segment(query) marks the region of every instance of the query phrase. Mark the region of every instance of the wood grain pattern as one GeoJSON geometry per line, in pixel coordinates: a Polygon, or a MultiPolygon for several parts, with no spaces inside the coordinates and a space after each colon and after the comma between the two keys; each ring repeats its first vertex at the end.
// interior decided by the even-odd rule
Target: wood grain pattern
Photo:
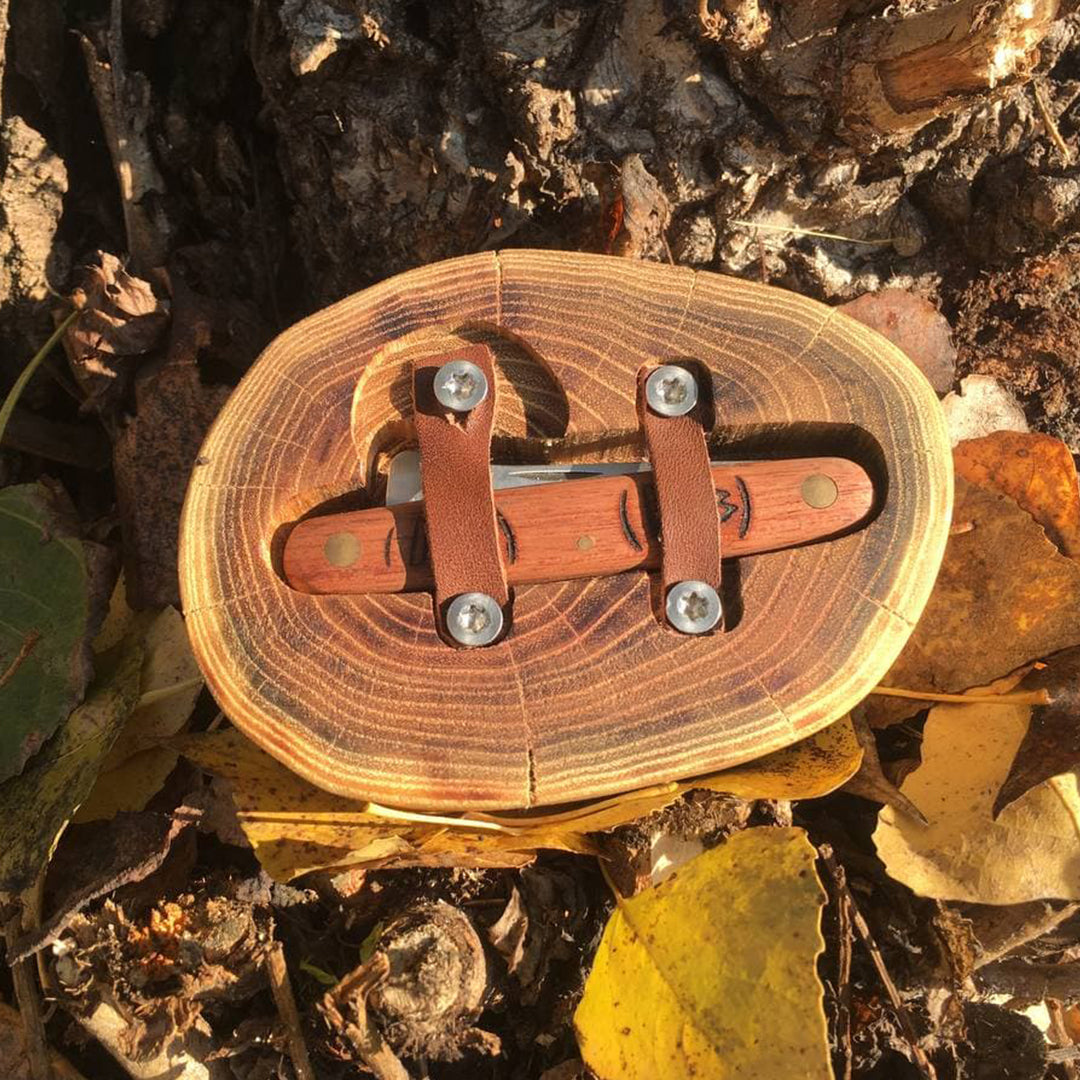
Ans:
{"type": "Polygon", "coordinates": [[[598,256],[517,250],[451,260],[398,276],[314,315],[273,341],[237,389],[207,437],[188,493],[181,530],[180,584],[194,650],[220,706],[249,736],[307,778],[333,792],[416,808],[520,807],[569,801],[718,769],[789,744],[835,720],[878,681],[904,643],[928,596],[947,538],[953,488],[948,443],[936,396],[914,366],[884,338],[834,310],[787,292],[710,274],[598,256]],[[648,573],[524,586],[515,590],[512,634],[491,649],[451,650],[436,636],[430,595],[318,596],[292,591],[279,573],[284,527],[331,500],[374,486],[389,453],[413,443],[409,363],[413,358],[478,340],[495,351],[498,401],[493,448],[497,461],[590,460],[643,457],[635,410],[635,374],[642,364],[695,360],[710,372],[716,424],[708,446],[712,459],[835,454],[867,466],[885,497],[868,527],[836,541],[738,560],[724,578],[729,629],[702,639],[677,635],[660,621],[648,573]]]}
{"type": "MultiPolygon", "coordinates": [[[[660,566],[659,520],[650,475],[626,475],[505,489],[495,492],[503,564],[511,586],[595,577],[660,566]]],[[[732,557],[769,552],[840,534],[863,520],[872,510],[874,491],[870,476],[857,463],[837,458],[809,458],[714,465],[711,470],[717,515],[726,555],[732,557]],[[833,501],[819,507],[808,505],[802,497],[804,483],[825,477],[835,485],[833,501]]],[[[308,518],[289,530],[282,554],[283,577],[295,590],[318,594],[356,594],[430,590],[434,584],[425,526],[423,501],[308,518]]]]}

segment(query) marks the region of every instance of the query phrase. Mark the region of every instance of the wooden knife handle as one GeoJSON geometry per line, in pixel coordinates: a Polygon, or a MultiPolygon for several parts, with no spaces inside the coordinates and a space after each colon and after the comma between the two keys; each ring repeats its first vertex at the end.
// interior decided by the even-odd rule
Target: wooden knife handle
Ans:
{"type": "MultiPolygon", "coordinates": [[[[602,576],[659,566],[661,548],[650,473],[553,482],[495,491],[496,509],[508,582],[513,585],[602,576]]],[[[840,457],[714,464],[712,472],[725,557],[756,554],[821,540],[857,526],[870,512],[874,496],[872,480],[858,464],[840,457]]],[[[386,593],[427,590],[433,586],[425,533],[422,501],[306,519],[294,526],[284,546],[283,569],[286,582],[300,592],[319,594],[386,593]]]]}

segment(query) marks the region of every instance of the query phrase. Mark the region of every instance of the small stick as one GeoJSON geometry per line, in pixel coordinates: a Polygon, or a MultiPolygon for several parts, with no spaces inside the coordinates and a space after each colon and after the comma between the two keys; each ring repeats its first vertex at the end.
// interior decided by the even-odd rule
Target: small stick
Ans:
{"type": "Polygon", "coordinates": [[[897,1016],[902,1032],[909,1045],[916,1064],[928,1080],[937,1080],[936,1071],[918,1041],[918,1037],[910,1016],[889,974],[878,946],[863,915],[859,909],[847,884],[844,870],[837,862],[831,845],[826,843],[819,846],[819,853],[835,883],[843,903],[847,906],[854,926],[868,951],[897,1016]]]}
{"type": "MultiPolygon", "coordinates": [[[[1075,1044],[1069,1033],[1065,1021],[1063,1003],[1056,999],[1051,998],[1046,1000],[1047,1009],[1050,1020],[1050,1033],[1059,1047],[1071,1047],[1075,1044]]],[[[1080,1080],[1080,1075],[1075,1060],[1065,1060],[1060,1062],[1068,1080],[1080,1080]]]]}
{"type": "Polygon", "coordinates": [[[1062,136],[1042,87],[1036,81],[1032,85],[1035,99],[1049,138],[1064,158],[1066,165],[1071,165],[1073,160],[1072,151],[1062,136]]]}
{"type": "MultiPolygon", "coordinates": [[[[32,1080],[53,1080],[54,1076],[44,1023],[41,1013],[38,986],[31,973],[31,960],[20,960],[11,966],[15,993],[24,1033],[27,1060],[32,1080]]],[[[5,925],[5,936],[9,947],[20,937],[22,928],[20,915],[16,915],[5,925]]]]}
{"type": "Polygon", "coordinates": [[[869,694],[908,699],[962,704],[1029,705],[1042,705],[1049,704],[1051,700],[1049,692],[1045,689],[1027,692],[992,694],[961,694],[920,691],[877,685],[869,694]]]}
{"type": "Polygon", "coordinates": [[[44,344],[21,372],[0,407],[0,440],[2,440],[10,418],[21,395],[34,373],[74,321],[81,313],[81,309],[76,308],[59,324],[44,344]]]}
{"type": "Polygon", "coordinates": [[[980,989],[986,992],[1003,993],[1033,1001],[1040,1001],[1051,997],[1071,1004],[1080,1001],[1080,978],[1077,974],[1075,964],[1031,963],[1021,960],[1003,959],[979,968],[977,976],[980,989]]]}
{"type": "Polygon", "coordinates": [[[272,993],[280,1016],[286,1028],[290,1058],[298,1080],[316,1080],[307,1049],[302,1029],[300,1017],[292,990],[282,944],[275,940],[267,957],[267,969],[272,993]]]}
{"type": "Polygon", "coordinates": [[[370,1022],[367,1011],[367,996],[389,974],[390,966],[388,957],[382,952],[375,952],[370,959],[344,978],[324,995],[319,1007],[332,1026],[346,1035],[366,1066],[378,1080],[410,1080],[409,1075],[397,1057],[386,1043],[377,1027],[370,1022]],[[343,1012],[351,1005],[353,1023],[346,1019],[343,1012]]]}
{"type": "Polygon", "coordinates": [[[893,243],[896,238],[889,238],[869,240],[856,238],[795,226],[782,226],[731,218],[727,223],[743,227],[761,229],[793,235],[797,238],[806,237],[814,237],[842,241],[848,243],[872,246],[888,245],[893,243]]]}
{"type": "Polygon", "coordinates": [[[1004,958],[1016,950],[1050,933],[1080,910],[1080,903],[1070,903],[1057,909],[1045,902],[1033,902],[1026,905],[1018,905],[1005,909],[993,909],[994,921],[985,927],[976,922],[975,927],[976,936],[983,948],[983,952],[976,960],[974,966],[977,970],[1004,958]],[[1002,929],[1001,922],[1007,911],[1020,916],[1019,920],[1002,929]]]}
{"type": "Polygon", "coordinates": [[[844,1055],[844,1068],[841,1080],[852,1080],[853,1052],[851,1036],[851,994],[850,975],[853,939],[851,910],[837,887],[838,905],[838,929],[840,937],[838,965],[837,1009],[837,1038],[844,1055]]]}

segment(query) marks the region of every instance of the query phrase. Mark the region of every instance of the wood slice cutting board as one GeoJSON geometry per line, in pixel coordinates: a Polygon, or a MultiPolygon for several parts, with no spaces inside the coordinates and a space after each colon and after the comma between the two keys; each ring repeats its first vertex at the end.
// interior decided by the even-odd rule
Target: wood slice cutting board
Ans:
{"type": "Polygon", "coordinates": [[[947,540],[953,491],[949,445],[937,397],[916,367],[884,338],[834,309],[788,292],[718,275],[600,256],[514,249],[445,261],[392,278],[304,320],[271,343],[232,395],[206,439],[190,485],[181,526],[180,575],[185,614],[196,656],[223,711],[252,739],[315,784],[339,794],[417,809],[517,808],[568,802],[717,770],[788,745],[839,718],[878,682],[905,642],[928,597],[947,540]],[[645,457],[635,409],[636,373],[644,363],[695,362],[711,376],[711,458],[839,456],[859,462],[873,477],[878,496],[872,521],[853,533],[817,544],[724,562],[725,631],[702,637],[679,636],[656,617],[655,576],[644,572],[516,587],[511,633],[495,647],[451,649],[437,636],[430,594],[308,595],[283,581],[280,550],[293,523],[314,511],[376,504],[390,454],[413,446],[410,362],[419,355],[482,341],[495,352],[497,392],[493,456],[511,462],[630,460],[645,457]]]}

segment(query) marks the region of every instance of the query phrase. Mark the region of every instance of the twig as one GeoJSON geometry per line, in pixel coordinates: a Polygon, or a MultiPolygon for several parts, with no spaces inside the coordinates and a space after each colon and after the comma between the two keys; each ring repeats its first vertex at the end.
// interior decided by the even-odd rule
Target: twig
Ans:
{"type": "Polygon", "coordinates": [[[1076,964],[1068,963],[1058,964],[1048,963],[1034,964],[1019,960],[1002,960],[979,968],[977,975],[982,990],[1002,993],[1032,1001],[1042,1001],[1048,998],[1054,998],[1069,1003],[1080,1001],[1080,975],[1076,964]]]}
{"type": "Polygon", "coordinates": [[[0,441],[2,441],[8,422],[17,402],[34,373],[66,331],[82,311],[77,308],[70,313],[56,328],[52,334],[19,375],[0,408],[0,441]]]}
{"type": "MultiPolygon", "coordinates": [[[[1050,1021],[1050,1033],[1059,1047],[1072,1047],[1075,1043],[1069,1033],[1065,1020],[1063,1003],[1053,998],[1046,1000],[1046,1006],[1050,1021]]],[[[1060,1063],[1068,1080],[1080,1080],[1080,1075],[1075,1060],[1065,1060],[1060,1063]]]]}
{"type": "MultiPolygon", "coordinates": [[[[32,1080],[53,1080],[54,1075],[44,1023],[41,1013],[38,986],[32,974],[31,961],[23,960],[12,964],[11,970],[16,998],[24,1032],[27,1060],[32,1080]]],[[[5,925],[5,937],[9,946],[21,936],[21,915],[16,915],[5,925]]]]}
{"type": "Polygon", "coordinates": [[[316,1080],[304,1038],[300,1017],[292,990],[282,944],[275,940],[267,956],[267,969],[272,993],[280,1016],[286,1028],[290,1058],[298,1080],[316,1080]]]}
{"type": "Polygon", "coordinates": [[[150,192],[161,193],[166,189],[153,155],[147,130],[152,108],[150,83],[139,71],[127,71],[123,43],[123,0],[110,0],[110,19],[102,44],[107,60],[98,57],[98,44],[81,34],[80,42],[89,79],[117,179],[128,245],[134,265],[144,273],[162,265],[166,254],[168,225],[162,213],[146,197],[150,192]]]}
{"type": "Polygon", "coordinates": [[[139,698],[136,704],[136,708],[141,708],[184,693],[202,686],[204,681],[201,677],[196,677],[143,693],[139,698]]]}
{"type": "Polygon", "coordinates": [[[384,952],[375,952],[370,959],[344,978],[324,995],[319,1007],[333,1027],[345,1034],[369,1070],[380,1080],[410,1080],[407,1071],[386,1043],[377,1027],[369,1021],[366,1004],[368,995],[389,973],[389,960],[384,952]],[[352,1013],[352,1022],[345,1017],[346,1008],[352,1013]]]}
{"type": "Polygon", "coordinates": [[[918,1037],[910,1016],[889,974],[878,946],[863,915],[859,909],[847,884],[844,870],[837,862],[831,845],[823,844],[819,846],[819,853],[835,883],[843,903],[848,906],[852,922],[869,954],[889,997],[904,1036],[908,1043],[915,1063],[927,1080],[937,1080],[937,1074],[925,1052],[919,1044],[918,1037]]]}
{"type": "MultiPolygon", "coordinates": [[[[57,1080],[86,1080],[86,1078],[57,1051],[53,1050],[50,1053],[50,1058],[57,1080]]],[[[4,1002],[0,1001],[0,1026],[14,1030],[20,1025],[20,1014],[17,1010],[4,1002]]],[[[19,1075],[26,1075],[20,1071],[19,1075]]],[[[4,1058],[5,1064],[8,1058],[4,1058]]]]}
{"type": "Polygon", "coordinates": [[[844,1053],[844,1065],[843,1074],[840,1080],[852,1080],[853,1052],[851,1033],[851,991],[850,976],[853,938],[851,910],[837,884],[838,906],[837,904],[839,943],[837,1002],[837,1041],[844,1053]]]}
{"type": "Polygon", "coordinates": [[[1049,138],[1062,155],[1067,166],[1071,165],[1073,160],[1072,151],[1062,136],[1050,108],[1043,89],[1038,82],[1032,82],[1034,97],[1040,113],[1049,138]]]}
{"type": "Polygon", "coordinates": [[[1027,904],[1014,905],[1000,909],[992,909],[991,918],[984,920],[974,920],[975,934],[984,950],[974,964],[977,970],[1001,959],[1017,949],[1039,939],[1052,931],[1080,910],[1080,903],[1070,903],[1056,909],[1044,901],[1038,901],[1027,904]]]}
{"type": "Polygon", "coordinates": [[[789,234],[797,238],[804,237],[811,237],[836,240],[848,243],[872,246],[886,246],[892,244],[896,238],[890,238],[867,240],[805,228],[800,226],[781,226],[739,219],[728,219],[728,224],[745,227],[789,234]]]}
{"type": "Polygon", "coordinates": [[[517,831],[497,822],[477,818],[465,817],[460,818],[398,810],[377,804],[359,802],[355,811],[238,811],[240,818],[248,822],[286,823],[304,821],[326,824],[372,824],[374,819],[409,822],[421,825],[435,825],[460,828],[470,831],[481,831],[501,833],[513,833],[517,831]]]}
{"type": "Polygon", "coordinates": [[[874,695],[908,699],[961,704],[1028,705],[1045,705],[1050,703],[1051,699],[1048,691],[1044,689],[1035,691],[997,694],[959,694],[912,690],[878,685],[869,693],[874,695]]]}

